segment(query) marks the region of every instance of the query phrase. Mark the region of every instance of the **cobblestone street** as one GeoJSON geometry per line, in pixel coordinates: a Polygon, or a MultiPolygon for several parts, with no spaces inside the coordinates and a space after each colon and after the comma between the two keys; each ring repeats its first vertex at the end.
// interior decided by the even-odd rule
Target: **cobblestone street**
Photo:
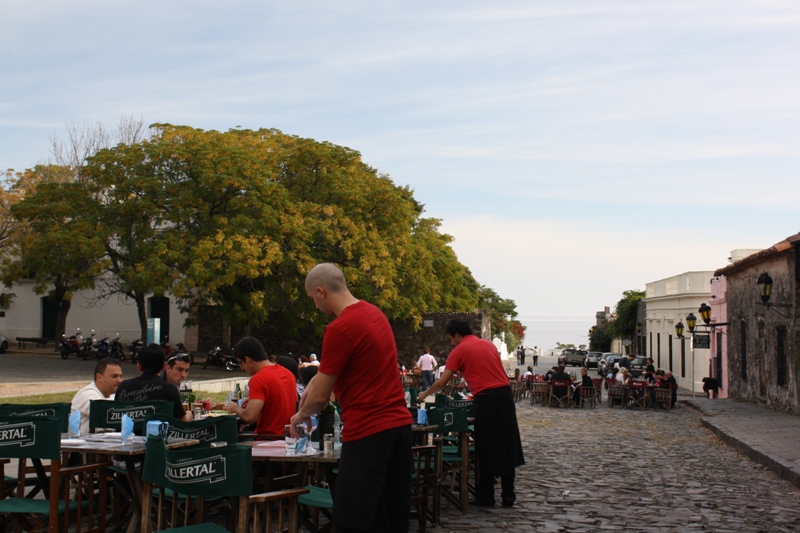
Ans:
{"type": "Polygon", "coordinates": [[[517,504],[511,508],[472,508],[464,516],[451,505],[443,505],[441,531],[454,532],[485,531],[589,532],[594,531],[662,532],[704,531],[723,532],[787,532],[800,530],[800,490],[727,446],[700,424],[700,413],[680,403],[672,412],[611,409],[604,404],[595,409],[560,409],[530,406],[526,399],[517,403],[517,411],[527,464],[517,470],[517,504]]]}

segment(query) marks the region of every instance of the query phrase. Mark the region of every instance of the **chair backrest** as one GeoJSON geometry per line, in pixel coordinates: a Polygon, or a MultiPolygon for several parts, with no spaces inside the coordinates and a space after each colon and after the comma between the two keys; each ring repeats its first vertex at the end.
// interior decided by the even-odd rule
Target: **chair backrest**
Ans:
{"type": "Polygon", "coordinates": [[[628,387],[632,389],[643,389],[647,388],[648,383],[647,381],[637,380],[632,380],[628,383],[628,387]]]}
{"type": "Polygon", "coordinates": [[[89,423],[90,432],[97,428],[121,430],[122,415],[127,414],[134,422],[134,432],[140,435],[144,433],[144,426],[145,416],[149,414],[157,414],[161,416],[171,416],[173,412],[173,403],[166,401],[155,400],[149,401],[94,400],[90,400],[89,423]]]}
{"type": "Polygon", "coordinates": [[[61,419],[57,417],[43,416],[30,416],[16,415],[14,416],[0,416],[0,457],[9,458],[32,458],[58,460],[60,456],[61,419]]]}
{"type": "Polygon", "coordinates": [[[551,379],[551,386],[555,388],[558,387],[564,388],[565,387],[569,387],[572,383],[568,380],[551,379]]]}
{"type": "Polygon", "coordinates": [[[192,496],[249,496],[252,492],[252,447],[234,444],[215,448],[194,447],[172,450],[167,450],[163,439],[150,435],[147,441],[144,465],[142,475],[143,481],[165,487],[177,493],[192,496]]]}
{"type": "Polygon", "coordinates": [[[236,444],[238,440],[238,425],[235,416],[209,417],[203,420],[187,422],[170,416],[155,414],[146,414],[144,425],[149,421],[156,420],[169,422],[169,437],[200,440],[200,447],[209,447],[212,442],[224,442],[228,444],[236,444]]]}
{"type": "Polygon", "coordinates": [[[44,416],[57,417],[61,419],[61,433],[66,433],[68,430],[68,419],[71,407],[69,403],[61,402],[56,403],[36,404],[12,404],[8,403],[0,404],[0,416],[44,416]]]}

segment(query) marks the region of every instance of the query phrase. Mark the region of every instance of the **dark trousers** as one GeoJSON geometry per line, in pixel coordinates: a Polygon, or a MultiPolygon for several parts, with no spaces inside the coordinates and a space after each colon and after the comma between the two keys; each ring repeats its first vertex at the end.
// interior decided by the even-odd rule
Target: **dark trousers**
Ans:
{"type": "Polygon", "coordinates": [[[431,387],[434,382],[433,372],[431,371],[422,370],[422,389],[427,390],[431,387]]]}
{"type": "Polygon", "coordinates": [[[334,499],[333,520],[339,531],[362,531],[396,533],[407,533],[409,526],[411,486],[411,425],[387,430],[353,441],[345,442],[342,447],[339,466],[339,472],[334,499]]]}
{"type": "MultiPolygon", "coordinates": [[[[494,494],[495,476],[482,474],[476,487],[476,499],[480,502],[493,502],[495,498],[494,494]]],[[[506,475],[501,475],[501,498],[515,497],[515,472],[513,471],[506,475]]]]}

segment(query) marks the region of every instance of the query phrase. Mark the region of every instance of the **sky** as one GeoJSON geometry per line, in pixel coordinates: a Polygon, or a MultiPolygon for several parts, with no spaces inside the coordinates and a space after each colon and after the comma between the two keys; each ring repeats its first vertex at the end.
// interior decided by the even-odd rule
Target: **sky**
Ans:
{"type": "Polygon", "coordinates": [[[725,266],[733,248],[765,249],[800,230],[800,4],[792,1],[452,1],[182,1],[4,0],[0,5],[0,167],[22,170],[48,159],[52,138],[65,138],[67,123],[117,124],[122,116],[216,130],[266,127],[359,150],[365,162],[412,190],[430,217],[442,219],[442,231],[454,236],[453,248],[478,281],[514,301],[524,324],[542,317],[586,317],[590,327],[596,311],[616,304],[625,290],[644,290],[647,283],[689,271],[712,270],[725,266]]]}

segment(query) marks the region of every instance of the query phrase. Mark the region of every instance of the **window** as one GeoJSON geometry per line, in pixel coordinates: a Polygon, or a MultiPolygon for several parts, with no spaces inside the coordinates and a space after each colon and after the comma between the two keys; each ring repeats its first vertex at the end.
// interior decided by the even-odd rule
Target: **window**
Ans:
{"type": "Polygon", "coordinates": [[[740,342],[741,356],[740,360],[741,370],[741,378],[745,380],[747,379],[747,343],[746,324],[746,320],[740,320],[740,342]]]}
{"type": "Polygon", "coordinates": [[[787,331],[785,327],[777,327],[776,352],[776,362],[777,386],[786,386],[786,352],[785,354],[786,334],[787,331]]]}
{"type": "Polygon", "coordinates": [[[681,377],[686,379],[686,344],[685,339],[681,339],[681,377]]]}
{"type": "Polygon", "coordinates": [[[657,365],[660,369],[661,367],[661,348],[660,337],[660,333],[658,333],[657,336],[657,365]]]}
{"type": "Polygon", "coordinates": [[[673,371],[673,337],[670,333],[669,338],[669,343],[668,364],[668,370],[673,371]]]}

